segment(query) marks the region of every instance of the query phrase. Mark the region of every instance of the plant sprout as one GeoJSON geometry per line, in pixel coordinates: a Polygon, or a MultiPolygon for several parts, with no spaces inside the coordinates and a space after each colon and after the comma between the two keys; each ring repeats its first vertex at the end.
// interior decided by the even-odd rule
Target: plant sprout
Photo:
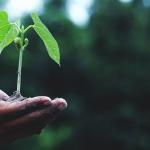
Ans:
{"type": "Polygon", "coordinates": [[[29,26],[25,28],[24,25],[22,25],[20,21],[12,22],[14,23],[9,22],[7,12],[3,11],[0,11],[0,55],[4,48],[6,47],[12,43],[14,41],[15,44],[17,49],[19,50],[19,56],[18,71],[17,86],[17,90],[15,93],[15,95],[21,96],[21,78],[22,62],[23,54],[25,50],[28,45],[29,41],[28,40],[25,36],[26,32],[30,29],[34,29],[44,43],[44,44],[51,59],[55,61],[59,66],[60,64],[60,56],[59,49],[58,45],[56,41],[48,29],[42,22],[36,13],[32,13],[31,16],[32,19],[34,24],[29,26]]]}

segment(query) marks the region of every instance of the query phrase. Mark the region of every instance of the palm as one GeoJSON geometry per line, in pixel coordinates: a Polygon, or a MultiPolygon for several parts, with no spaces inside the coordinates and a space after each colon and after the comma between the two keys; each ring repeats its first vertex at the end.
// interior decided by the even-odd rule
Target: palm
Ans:
{"type": "Polygon", "coordinates": [[[0,143],[6,143],[11,142],[18,139],[30,136],[34,134],[39,134],[44,127],[57,116],[59,112],[61,112],[65,107],[66,109],[67,104],[65,100],[61,98],[57,98],[53,100],[52,101],[49,97],[41,96],[36,97],[32,98],[28,98],[22,101],[18,101],[10,102],[6,100],[10,97],[7,94],[0,90],[0,143]]]}

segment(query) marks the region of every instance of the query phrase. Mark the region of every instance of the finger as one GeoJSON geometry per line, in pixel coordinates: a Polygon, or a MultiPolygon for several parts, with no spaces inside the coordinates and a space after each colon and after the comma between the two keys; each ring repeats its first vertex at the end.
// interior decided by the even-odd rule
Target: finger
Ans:
{"type": "Polygon", "coordinates": [[[26,114],[32,112],[36,110],[39,110],[43,108],[47,107],[51,105],[51,99],[48,97],[42,96],[38,96],[40,97],[29,98],[24,100],[24,101],[10,102],[4,102],[4,101],[0,103],[0,122],[9,120],[13,120],[15,118],[26,114]]]}
{"type": "Polygon", "coordinates": [[[16,130],[13,130],[6,133],[1,136],[0,137],[0,144],[7,144],[12,142],[16,140],[26,138],[34,135],[35,134],[40,134],[42,130],[47,124],[47,122],[40,124],[38,124],[38,126],[35,125],[29,128],[25,128],[25,131],[22,127],[21,131],[20,129],[16,130]]]}
{"type": "Polygon", "coordinates": [[[41,128],[38,128],[42,125],[45,124],[44,120],[48,120],[47,114],[46,116],[48,110],[40,110],[42,111],[37,111],[27,115],[19,118],[15,120],[5,123],[1,123],[0,126],[0,139],[2,139],[6,137],[7,139],[8,135],[11,137],[14,135],[18,136],[16,135],[20,134],[23,135],[27,133],[27,135],[30,134],[34,134],[38,132],[40,132],[41,128]],[[39,129],[37,132],[37,128],[39,129]]]}
{"type": "Polygon", "coordinates": [[[1,132],[0,140],[1,139],[5,141],[8,141],[8,139],[7,135],[9,135],[9,141],[13,141],[16,139],[24,138],[30,136],[34,134],[39,134],[44,127],[49,123],[49,121],[53,120],[59,113],[61,111],[68,106],[65,100],[56,98],[58,99],[54,99],[56,100],[50,101],[52,102],[52,106],[39,111],[34,112],[28,115],[24,116],[21,118],[17,119],[14,121],[12,121],[9,123],[1,125],[0,130],[4,132],[1,132]]]}
{"type": "Polygon", "coordinates": [[[1,123],[0,125],[0,129],[2,129],[6,131],[8,130],[17,128],[17,129],[21,127],[26,128],[30,127],[35,124],[37,127],[38,125],[38,123],[42,123],[42,121],[45,122],[45,121],[49,121],[53,120],[55,116],[57,116],[58,113],[64,109],[67,105],[66,101],[64,99],[60,99],[58,98],[56,99],[52,101],[51,102],[50,100],[51,104],[49,107],[39,110],[38,110],[34,112],[32,112],[21,117],[11,121],[5,123],[1,123]]]}
{"type": "Polygon", "coordinates": [[[65,109],[66,107],[67,109],[67,103],[65,99],[61,98],[54,98],[56,99],[52,100],[52,103],[53,107],[56,107],[56,109],[61,110],[65,109]]]}
{"type": "Polygon", "coordinates": [[[1,90],[0,91],[0,100],[2,100],[6,101],[9,97],[6,93],[1,90]]]}
{"type": "Polygon", "coordinates": [[[40,123],[39,121],[37,125],[36,122],[32,123],[30,126],[28,125],[29,126],[25,125],[20,126],[17,128],[11,128],[9,131],[8,128],[5,132],[1,132],[0,135],[0,145],[3,144],[7,144],[19,139],[26,138],[32,136],[36,134],[40,134],[43,128],[47,126],[48,122],[47,120],[41,120],[40,123]]]}
{"type": "Polygon", "coordinates": [[[0,134],[0,144],[7,144],[12,142],[18,139],[26,138],[32,136],[36,134],[40,134],[42,130],[43,129],[47,126],[48,122],[48,120],[46,119],[41,119],[40,122],[35,123],[37,122],[35,122],[31,124],[19,126],[19,128],[14,128],[16,129],[12,128],[14,129],[11,128],[11,130],[6,130],[5,134],[4,132],[0,134]]]}

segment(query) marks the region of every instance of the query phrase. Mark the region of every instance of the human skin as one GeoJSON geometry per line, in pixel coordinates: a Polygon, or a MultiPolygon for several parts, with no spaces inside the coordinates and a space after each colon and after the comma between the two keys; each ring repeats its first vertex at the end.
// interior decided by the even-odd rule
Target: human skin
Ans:
{"type": "Polygon", "coordinates": [[[48,123],[52,122],[61,111],[67,107],[67,104],[65,100],[61,98],[57,98],[53,100],[52,101],[49,97],[43,96],[39,96],[32,98],[28,98],[22,101],[17,101],[11,102],[6,100],[10,97],[0,89],[0,143],[1,145],[5,144],[24,138],[29,137],[35,134],[40,134],[42,130],[48,123]]]}

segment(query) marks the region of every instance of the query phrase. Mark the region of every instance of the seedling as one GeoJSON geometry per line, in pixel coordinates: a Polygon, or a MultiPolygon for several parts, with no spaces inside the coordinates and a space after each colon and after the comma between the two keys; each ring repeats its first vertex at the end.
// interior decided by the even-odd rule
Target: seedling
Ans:
{"type": "Polygon", "coordinates": [[[18,69],[17,88],[16,92],[14,92],[14,95],[8,100],[10,101],[18,99],[18,100],[22,100],[25,98],[21,96],[21,78],[22,64],[23,54],[27,47],[29,42],[28,38],[26,38],[26,34],[29,29],[34,29],[35,31],[44,43],[45,46],[49,56],[54,61],[59,65],[60,65],[60,56],[59,49],[58,45],[56,41],[48,29],[42,22],[36,13],[32,13],[31,16],[32,19],[34,24],[27,27],[24,27],[24,25],[22,25],[20,21],[13,22],[9,22],[7,12],[3,11],[0,11],[0,55],[4,48],[6,47],[12,43],[14,41],[15,44],[17,49],[19,50],[19,56],[18,69]]]}

